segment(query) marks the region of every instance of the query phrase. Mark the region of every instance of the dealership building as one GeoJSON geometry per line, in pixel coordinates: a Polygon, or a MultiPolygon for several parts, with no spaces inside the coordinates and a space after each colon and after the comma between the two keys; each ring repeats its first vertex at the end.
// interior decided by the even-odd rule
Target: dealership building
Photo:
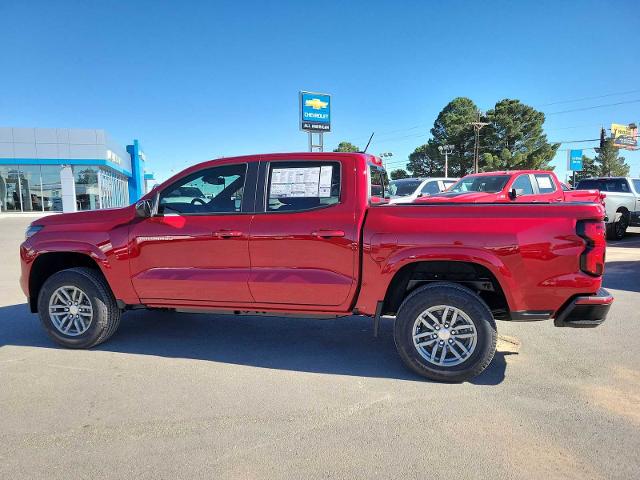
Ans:
{"type": "Polygon", "coordinates": [[[153,179],[152,173],[145,173],[145,156],[136,140],[126,146],[116,143],[103,129],[25,128],[0,127],[0,212],[41,212],[56,211],[71,212],[124,206],[133,203],[145,193],[147,182],[153,179]]]}

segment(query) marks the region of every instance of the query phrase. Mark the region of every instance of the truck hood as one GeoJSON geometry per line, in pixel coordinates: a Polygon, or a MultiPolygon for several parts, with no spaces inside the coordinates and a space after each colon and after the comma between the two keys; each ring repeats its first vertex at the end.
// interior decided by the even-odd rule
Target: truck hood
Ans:
{"type": "Polygon", "coordinates": [[[506,198],[502,198],[503,194],[490,193],[484,192],[448,192],[436,194],[426,197],[417,198],[414,203],[492,203],[498,201],[506,201],[506,198]]]}
{"type": "Polygon", "coordinates": [[[81,224],[99,224],[112,225],[126,222],[132,219],[134,215],[134,209],[132,205],[126,207],[79,212],[73,213],[47,215],[32,222],[33,225],[52,226],[76,225],[81,224]]]}

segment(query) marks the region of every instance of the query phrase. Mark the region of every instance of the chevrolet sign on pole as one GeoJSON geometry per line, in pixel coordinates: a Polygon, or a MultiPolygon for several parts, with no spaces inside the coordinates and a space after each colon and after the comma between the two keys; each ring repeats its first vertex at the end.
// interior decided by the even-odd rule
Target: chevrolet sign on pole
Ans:
{"type": "Polygon", "coordinates": [[[331,104],[331,96],[326,94],[301,91],[300,94],[300,129],[304,131],[313,132],[331,132],[331,116],[330,112],[331,104]]]}

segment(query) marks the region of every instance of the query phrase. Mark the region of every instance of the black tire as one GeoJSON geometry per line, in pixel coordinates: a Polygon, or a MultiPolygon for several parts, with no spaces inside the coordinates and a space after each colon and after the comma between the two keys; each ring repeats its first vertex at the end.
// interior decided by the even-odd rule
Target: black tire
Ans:
{"type": "Polygon", "coordinates": [[[489,365],[493,358],[496,350],[497,336],[495,321],[490,310],[486,304],[477,294],[465,287],[452,283],[438,282],[417,289],[406,298],[400,308],[394,324],[394,339],[399,355],[408,368],[419,375],[435,381],[452,382],[461,382],[469,379],[479,374],[489,365]],[[419,352],[413,341],[413,332],[414,324],[420,314],[431,307],[441,305],[456,307],[467,315],[475,327],[477,334],[475,349],[463,362],[455,366],[441,366],[428,362],[419,352]]]}
{"type": "Polygon", "coordinates": [[[57,272],[47,279],[41,289],[38,298],[38,310],[40,319],[48,335],[57,343],[65,347],[79,349],[90,348],[107,340],[118,328],[122,312],[118,307],[115,299],[107,283],[100,273],[88,268],[72,268],[57,272]],[[55,327],[49,313],[49,301],[56,290],[63,286],[71,286],[76,287],[85,293],[93,310],[93,316],[87,330],[82,334],[75,336],[66,335],[55,327]]]}
{"type": "Polygon", "coordinates": [[[607,224],[607,238],[611,240],[622,240],[624,237],[629,224],[629,218],[628,214],[623,213],[617,222],[607,224]]]}

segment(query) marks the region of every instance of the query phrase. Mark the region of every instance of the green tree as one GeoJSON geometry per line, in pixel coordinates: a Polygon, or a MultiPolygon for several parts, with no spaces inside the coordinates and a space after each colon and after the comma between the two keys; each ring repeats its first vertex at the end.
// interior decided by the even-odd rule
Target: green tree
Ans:
{"type": "MultiPolygon", "coordinates": [[[[442,155],[437,150],[437,146],[448,145],[453,145],[455,150],[449,156],[449,174],[453,176],[463,176],[472,172],[473,166],[474,132],[471,123],[477,121],[479,109],[471,99],[464,97],[457,97],[447,104],[438,115],[431,130],[432,137],[427,144],[429,148],[427,153],[433,162],[442,155]]],[[[439,163],[443,164],[445,160],[441,159],[439,163]]],[[[443,166],[439,171],[443,173],[443,166]]]]}
{"type": "Polygon", "coordinates": [[[434,142],[430,141],[429,143],[418,147],[409,155],[408,169],[414,177],[444,176],[444,161],[441,157],[434,142]]]}
{"type": "Polygon", "coordinates": [[[543,169],[548,170],[553,168],[550,164],[557,151],[559,144],[550,144],[543,132],[544,114],[527,105],[515,99],[505,99],[496,103],[495,107],[487,112],[486,121],[490,123],[481,132],[481,148],[484,152],[482,170],[543,169]]]}
{"type": "Polygon", "coordinates": [[[406,178],[410,177],[407,171],[403,169],[396,169],[392,171],[391,170],[390,175],[391,179],[394,180],[406,178]]]}
{"type": "Polygon", "coordinates": [[[338,145],[333,151],[334,152],[359,152],[360,150],[358,147],[351,143],[347,141],[341,141],[338,145]]]}
{"type": "Polygon", "coordinates": [[[606,139],[602,147],[596,149],[597,154],[595,161],[598,171],[596,176],[628,176],[630,171],[630,166],[625,162],[625,158],[620,156],[618,148],[614,146],[612,139],[606,139]]]}

